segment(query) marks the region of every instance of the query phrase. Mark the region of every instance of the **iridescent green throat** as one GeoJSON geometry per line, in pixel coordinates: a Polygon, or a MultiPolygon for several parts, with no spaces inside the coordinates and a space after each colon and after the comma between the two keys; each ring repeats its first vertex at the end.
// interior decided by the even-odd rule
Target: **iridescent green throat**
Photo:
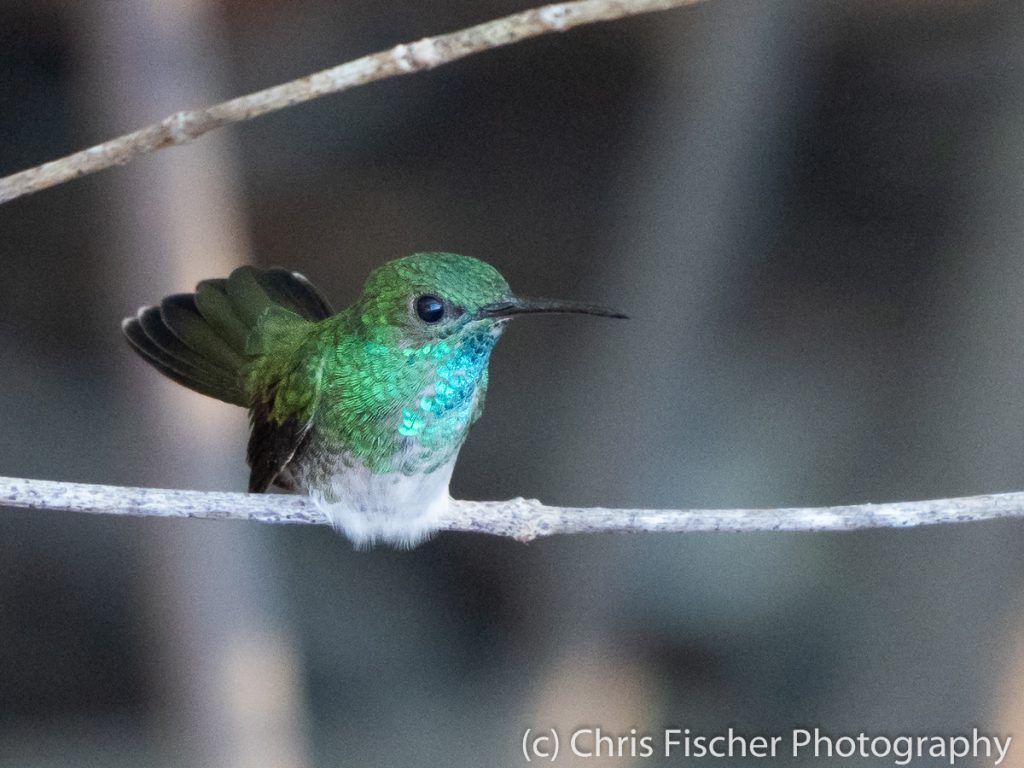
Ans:
{"type": "Polygon", "coordinates": [[[465,438],[469,427],[481,415],[487,384],[487,366],[490,354],[501,333],[501,324],[489,320],[471,322],[447,337],[414,345],[375,333],[361,339],[358,335],[339,334],[317,345],[324,360],[315,441],[321,451],[341,455],[345,461],[359,462],[374,473],[399,472],[409,474],[432,471],[452,460],[465,438]]]}

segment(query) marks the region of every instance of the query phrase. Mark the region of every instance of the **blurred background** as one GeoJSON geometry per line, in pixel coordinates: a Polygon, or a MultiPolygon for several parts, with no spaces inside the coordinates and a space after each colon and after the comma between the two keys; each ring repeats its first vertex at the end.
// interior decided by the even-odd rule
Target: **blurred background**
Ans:
{"type": "MultiPolygon", "coordinates": [[[[453,250],[490,260],[520,292],[610,303],[634,316],[627,324],[554,317],[517,322],[494,353],[486,417],[473,429],[452,482],[455,497],[493,499],[521,495],[559,504],[652,507],[796,506],[942,497],[1024,489],[1024,18],[1018,0],[914,2],[714,0],[703,5],[554,35],[274,114],[0,207],[0,475],[235,491],[245,488],[245,413],[171,385],[128,351],[118,321],[138,307],[244,262],[301,270],[341,307],[355,298],[369,269],[415,250],[453,250]]],[[[446,533],[411,552],[357,551],[328,529],[100,517],[6,510],[0,516],[0,767],[518,766],[523,729],[598,725],[611,732],[668,727],[772,733],[815,725],[833,733],[948,734],[979,728],[1024,739],[1024,525],[1016,521],[919,530],[824,534],[577,536],[530,543],[446,533]]],[[[529,7],[514,0],[391,3],[378,0],[0,0],[0,175],[17,171],[187,109],[278,83],[377,50],[529,7]]],[[[659,762],[588,759],[592,766],[659,762]]],[[[1023,744],[1002,765],[1024,766],[1023,744]]]]}

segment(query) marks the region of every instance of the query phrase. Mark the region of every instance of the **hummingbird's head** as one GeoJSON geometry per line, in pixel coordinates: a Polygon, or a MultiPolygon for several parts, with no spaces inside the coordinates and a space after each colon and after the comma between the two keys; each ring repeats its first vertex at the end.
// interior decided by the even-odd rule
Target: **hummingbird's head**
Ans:
{"type": "Polygon", "coordinates": [[[541,313],[579,313],[620,318],[627,316],[613,310],[574,302],[519,297],[513,294],[507,282],[495,268],[477,259],[452,253],[431,252],[415,254],[386,263],[369,274],[357,306],[360,319],[365,328],[391,336],[425,342],[446,338],[471,326],[488,325],[499,331],[508,319],[520,314],[541,313]]]}

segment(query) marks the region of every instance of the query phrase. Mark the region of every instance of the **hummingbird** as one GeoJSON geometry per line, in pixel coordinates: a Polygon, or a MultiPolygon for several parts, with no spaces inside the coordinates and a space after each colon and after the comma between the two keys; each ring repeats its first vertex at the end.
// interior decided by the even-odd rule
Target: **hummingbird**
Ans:
{"type": "Polygon", "coordinates": [[[624,319],[623,313],[586,303],[517,297],[497,270],[481,260],[452,253],[427,251],[388,262],[371,272],[356,302],[337,313],[304,275],[279,268],[237,267],[227,278],[202,280],[193,293],[174,294],[122,321],[122,330],[133,350],[161,373],[196,392],[248,409],[251,428],[248,444],[249,492],[262,494],[273,487],[306,492],[333,525],[360,548],[378,542],[410,548],[436,532],[450,500],[448,488],[458,454],[472,424],[481,416],[487,391],[489,355],[511,319],[530,313],[577,313],[624,319]]]}

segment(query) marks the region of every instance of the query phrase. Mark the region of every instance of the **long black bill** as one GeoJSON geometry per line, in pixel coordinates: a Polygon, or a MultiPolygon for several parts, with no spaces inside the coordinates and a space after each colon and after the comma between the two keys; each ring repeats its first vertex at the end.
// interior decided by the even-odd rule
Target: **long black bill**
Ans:
{"type": "Polygon", "coordinates": [[[600,306],[570,301],[513,297],[512,299],[483,306],[479,311],[480,317],[505,318],[525,314],[539,314],[574,313],[621,319],[628,319],[627,315],[612,309],[600,306]]]}

